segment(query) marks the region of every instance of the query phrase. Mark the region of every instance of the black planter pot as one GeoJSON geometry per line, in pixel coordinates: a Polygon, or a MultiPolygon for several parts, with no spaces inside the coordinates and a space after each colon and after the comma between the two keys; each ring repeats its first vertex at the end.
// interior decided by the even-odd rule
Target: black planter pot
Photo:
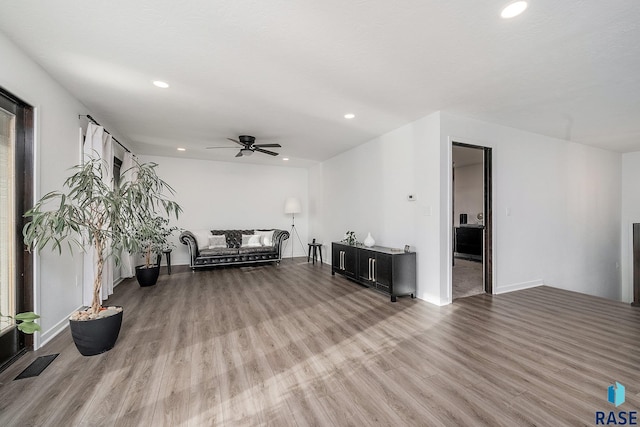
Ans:
{"type": "Polygon", "coordinates": [[[144,266],[136,266],[136,277],[138,282],[141,287],[145,287],[152,286],[156,284],[159,276],[160,268],[159,264],[147,268],[144,266]]]}
{"type": "Polygon", "coordinates": [[[113,348],[118,337],[122,322],[123,312],[121,311],[116,314],[111,316],[90,320],[83,321],[75,320],[69,320],[71,333],[75,344],[80,353],[85,356],[90,356],[103,353],[113,348]]]}

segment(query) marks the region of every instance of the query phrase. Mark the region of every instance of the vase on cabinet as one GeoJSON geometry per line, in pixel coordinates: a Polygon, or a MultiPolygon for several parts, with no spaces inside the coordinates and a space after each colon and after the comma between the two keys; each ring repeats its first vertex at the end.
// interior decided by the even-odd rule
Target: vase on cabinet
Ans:
{"type": "Polygon", "coordinates": [[[375,241],[370,232],[369,232],[367,236],[364,240],[364,242],[363,242],[366,247],[372,247],[375,245],[375,241]]]}

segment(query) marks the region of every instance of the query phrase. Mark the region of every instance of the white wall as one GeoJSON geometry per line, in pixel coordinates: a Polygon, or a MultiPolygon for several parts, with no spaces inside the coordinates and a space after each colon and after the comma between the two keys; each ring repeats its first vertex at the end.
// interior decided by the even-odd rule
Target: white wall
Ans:
{"type": "MultiPolygon", "coordinates": [[[[495,291],[499,292],[529,285],[537,282],[556,287],[614,299],[620,299],[620,242],[621,192],[620,186],[621,154],[444,113],[441,120],[442,146],[447,148],[449,157],[451,141],[493,147],[494,210],[494,257],[495,291]]],[[[450,158],[444,158],[443,165],[450,164],[450,158]]]]}
{"type": "Polygon", "coordinates": [[[440,292],[439,245],[440,233],[438,228],[440,188],[439,171],[439,114],[436,113],[384,135],[311,168],[309,196],[317,218],[313,218],[311,233],[324,243],[327,255],[324,259],[330,262],[330,242],[341,240],[347,230],[354,231],[361,242],[370,231],[379,246],[402,247],[407,243],[417,252],[418,274],[418,297],[436,303],[440,303],[440,292]],[[416,201],[407,201],[408,194],[416,195],[416,201]]]}
{"type": "MultiPolygon", "coordinates": [[[[291,231],[291,215],[284,214],[284,204],[287,197],[293,196],[298,197],[302,205],[302,213],[296,215],[295,222],[301,241],[295,236],[290,237],[286,242],[284,257],[290,257],[293,242],[294,256],[306,256],[308,239],[309,207],[307,198],[308,186],[308,173],[306,169],[200,160],[141,155],[138,160],[145,162],[153,161],[159,164],[158,174],[176,190],[175,199],[184,210],[175,225],[187,230],[277,228],[291,231]]],[[[187,247],[178,241],[178,232],[173,239],[175,246],[172,253],[172,265],[189,264],[187,247]]]]}
{"type": "Polygon", "coordinates": [[[459,226],[460,213],[468,214],[467,223],[472,224],[478,223],[477,216],[478,213],[483,213],[484,197],[484,169],[483,164],[476,164],[455,168],[454,192],[455,196],[454,201],[454,226],[459,226]]]}
{"type": "MultiPolygon", "coordinates": [[[[79,162],[79,114],[86,114],[86,108],[74,98],[35,63],[21,52],[16,46],[0,33],[0,56],[3,64],[0,68],[0,86],[34,106],[36,113],[36,198],[50,191],[61,188],[70,167],[79,162]]],[[[36,310],[41,316],[42,333],[36,336],[36,347],[50,339],[67,325],[67,316],[81,305],[82,299],[81,279],[82,275],[82,266],[81,255],[74,260],[68,253],[61,256],[46,249],[35,260],[34,306],[36,310]]]]}
{"type": "Polygon", "coordinates": [[[633,299],[633,256],[632,247],[633,243],[632,234],[632,223],[640,223],[640,152],[622,154],[622,210],[621,233],[621,251],[622,287],[622,300],[630,303],[633,299]]]}
{"type": "Polygon", "coordinates": [[[416,250],[418,262],[418,297],[437,304],[451,303],[451,166],[451,142],[458,142],[493,147],[494,209],[494,292],[502,292],[543,284],[613,299],[620,299],[620,275],[616,265],[620,260],[620,232],[621,194],[620,186],[621,154],[444,113],[436,113],[391,132],[312,168],[310,175],[310,203],[318,208],[318,221],[314,217],[312,233],[321,236],[325,243],[340,240],[346,230],[354,230],[361,241],[369,230],[380,245],[398,247],[409,244],[416,250]],[[416,194],[416,202],[406,201],[407,194],[416,194]]]}

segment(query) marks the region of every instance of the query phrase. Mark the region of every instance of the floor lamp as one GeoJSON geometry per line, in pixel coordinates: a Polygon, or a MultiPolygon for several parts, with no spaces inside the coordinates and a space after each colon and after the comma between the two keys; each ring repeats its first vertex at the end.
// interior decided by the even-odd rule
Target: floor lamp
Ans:
{"type": "MultiPolygon", "coordinates": [[[[295,226],[295,214],[301,212],[301,206],[300,201],[294,197],[290,197],[286,199],[285,203],[284,214],[292,214],[292,222],[291,229],[290,233],[291,239],[293,239],[294,232],[298,240],[304,253],[305,249],[295,226]]],[[[292,240],[291,249],[292,254],[290,258],[293,258],[294,245],[292,240]]]]}

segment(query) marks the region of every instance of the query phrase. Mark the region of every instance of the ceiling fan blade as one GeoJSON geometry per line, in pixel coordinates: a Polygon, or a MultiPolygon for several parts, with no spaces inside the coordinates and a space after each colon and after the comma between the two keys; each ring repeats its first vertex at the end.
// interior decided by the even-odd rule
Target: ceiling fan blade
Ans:
{"type": "Polygon", "coordinates": [[[241,142],[231,138],[227,138],[227,139],[240,145],[244,146],[246,145],[241,142]]]}
{"type": "Polygon", "coordinates": [[[241,157],[243,156],[242,151],[239,151],[235,157],[241,157]]]}
{"type": "Polygon", "coordinates": [[[274,156],[276,156],[279,154],[271,151],[270,151],[259,148],[258,148],[254,146],[254,151],[256,151],[267,154],[274,156]]]}
{"type": "Polygon", "coordinates": [[[206,147],[206,149],[223,149],[227,148],[225,149],[231,148],[236,149],[236,147],[206,147]]]}
{"type": "Polygon", "coordinates": [[[283,147],[279,144],[275,143],[272,143],[268,144],[254,144],[253,147],[275,147],[279,148],[283,147]]]}

